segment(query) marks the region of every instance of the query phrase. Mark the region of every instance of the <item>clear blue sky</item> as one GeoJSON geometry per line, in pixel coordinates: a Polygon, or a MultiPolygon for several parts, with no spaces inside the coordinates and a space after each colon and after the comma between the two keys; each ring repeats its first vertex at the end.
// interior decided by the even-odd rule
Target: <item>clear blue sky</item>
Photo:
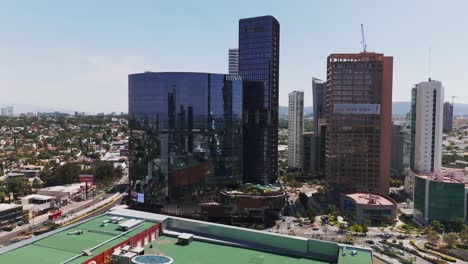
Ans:
{"type": "Polygon", "coordinates": [[[444,83],[446,99],[455,94],[457,102],[468,102],[468,1],[397,0],[387,1],[314,1],[310,0],[296,1],[273,0],[261,1],[248,0],[226,1],[215,0],[183,1],[121,1],[117,0],[43,1],[0,0],[0,105],[7,103],[27,104],[55,108],[93,112],[127,111],[127,74],[145,71],[178,71],[227,72],[227,49],[237,46],[238,22],[240,18],[270,14],[276,17],[281,25],[280,74],[280,105],[287,105],[287,93],[294,90],[304,90],[306,98],[305,105],[311,105],[311,76],[325,78],[326,57],[331,53],[357,52],[361,50],[360,24],[365,23],[368,50],[394,56],[394,74],[393,101],[409,100],[411,87],[416,83],[428,78],[428,49],[432,50],[431,77],[444,83]]]}

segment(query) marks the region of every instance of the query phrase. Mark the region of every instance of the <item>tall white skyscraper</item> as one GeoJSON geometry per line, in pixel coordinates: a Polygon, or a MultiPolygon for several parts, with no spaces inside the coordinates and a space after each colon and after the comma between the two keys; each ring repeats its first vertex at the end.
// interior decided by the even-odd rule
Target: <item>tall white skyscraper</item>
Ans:
{"type": "Polygon", "coordinates": [[[303,160],[303,123],[304,101],[304,92],[300,91],[294,91],[289,94],[288,121],[288,166],[294,168],[302,170],[303,160]]]}
{"type": "Polygon", "coordinates": [[[440,173],[442,161],[442,142],[443,120],[444,89],[441,82],[429,79],[428,81],[417,84],[412,90],[412,135],[411,168],[413,172],[420,173],[440,173]]]}
{"type": "Polygon", "coordinates": [[[235,48],[231,49],[229,49],[229,74],[235,74],[235,75],[239,74],[239,49],[235,48]]]}

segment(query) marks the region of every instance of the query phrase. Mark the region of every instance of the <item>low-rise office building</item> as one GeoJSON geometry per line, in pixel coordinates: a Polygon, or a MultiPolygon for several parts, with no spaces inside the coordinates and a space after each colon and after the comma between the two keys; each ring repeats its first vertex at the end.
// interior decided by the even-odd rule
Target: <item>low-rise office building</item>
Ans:
{"type": "Polygon", "coordinates": [[[463,218],[466,224],[467,220],[468,194],[468,182],[463,170],[450,170],[444,169],[441,173],[435,174],[414,174],[414,191],[413,195],[414,207],[414,221],[419,224],[427,224],[434,220],[446,222],[453,218],[463,218]]]}
{"type": "Polygon", "coordinates": [[[51,196],[55,197],[56,201],[62,205],[68,204],[71,200],[80,199],[85,199],[85,189],[86,183],[78,183],[74,184],[60,186],[54,186],[43,188],[37,191],[37,194],[51,196]]]}
{"type": "Polygon", "coordinates": [[[56,205],[55,197],[46,195],[35,194],[31,194],[31,195],[26,196],[21,199],[21,203],[23,207],[23,209],[29,212],[29,217],[30,219],[36,215],[40,214],[45,213],[50,209],[54,208],[56,205]]]}
{"type": "Polygon", "coordinates": [[[13,224],[19,221],[23,220],[23,207],[22,205],[1,203],[0,206],[0,228],[2,228],[11,224],[13,224]]]}
{"type": "Polygon", "coordinates": [[[371,192],[359,192],[355,193],[345,193],[341,194],[341,200],[340,204],[342,209],[345,211],[349,211],[354,213],[357,222],[361,223],[366,220],[369,220],[375,222],[391,222],[397,218],[397,203],[391,198],[387,196],[371,192]]]}

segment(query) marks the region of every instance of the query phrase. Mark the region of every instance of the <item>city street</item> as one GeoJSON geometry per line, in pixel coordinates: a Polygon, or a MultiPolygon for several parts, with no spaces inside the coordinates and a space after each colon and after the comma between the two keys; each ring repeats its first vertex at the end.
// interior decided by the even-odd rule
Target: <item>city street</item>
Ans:
{"type": "MultiPolygon", "coordinates": [[[[61,217],[53,222],[58,224],[62,224],[84,215],[105,204],[109,202],[111,203],[98,210],[92,215],[88,216],[91,217],[95,214],[103,213],[116,204],[120,204],[122,197],[120,194],[112,194],[102,193],[91,199],[85,201],[77,202],[70,204],[61,208],[62,213],[62,217],[61,217]]],[[[16,237],[30,232],[30,228],[34,226],[35,230],[39,230],[43,226],[44,222],[48,220],[48,214],[44,214],[36,217],[31,220],[29,224],[24,224],[26,225],[16,227],[15,229],[9,232],[0,232],[0,245],[6,245],[10,243],[10,240],[16,237]]]]}

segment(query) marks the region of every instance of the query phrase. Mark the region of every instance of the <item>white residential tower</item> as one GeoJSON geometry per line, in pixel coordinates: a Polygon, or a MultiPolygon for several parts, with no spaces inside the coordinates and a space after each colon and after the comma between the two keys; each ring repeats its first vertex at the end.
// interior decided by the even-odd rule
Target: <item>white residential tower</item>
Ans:
{"type": "Polygon", "coordinates": [[[294,91],[289,94],[288,121],[288,166],[297,169],[302,170],[303,160],[303,123],[304,101],[304,92],[300,91],[294,91]]]}

